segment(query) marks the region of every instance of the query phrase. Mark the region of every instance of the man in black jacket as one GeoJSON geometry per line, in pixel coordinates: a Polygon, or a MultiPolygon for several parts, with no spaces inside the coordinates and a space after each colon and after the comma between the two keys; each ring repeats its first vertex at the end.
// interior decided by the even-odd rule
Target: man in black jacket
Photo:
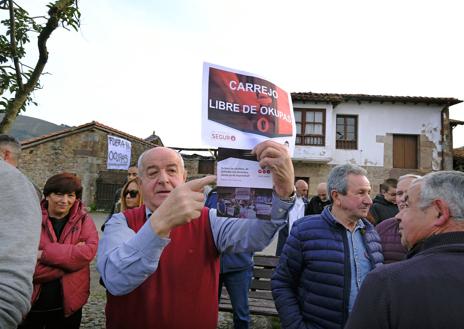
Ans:
{"type": "Polygon", "coordinates": [[[327,184],[325,183],[319,183],[316,189],[317,195],[311,198],[311,199],[308,203],[307,210],[304,215],[320,214],[326,206],[331,204],[331,203],[328,196],[327,188],[327,184]]]}
{"type": "Polygon", "coordinates": [[[370,209],[368,218],[373,224],[377,224],[381,222],[386,219],[394,217],[398,212],[398,208],[396,204],[396,196],[397,180],[393,178],[389,178],[384,181],[380,186],[380,194],[375,197],[373,201],[373,204],[370,209]]]}
{"type": "Polygon", "coordinates": [[[365,279],[346,328],[350,329],[377,328],[419,328],[423,329],[442,328],[452,329],[462,328],[464,323],[464,301],[462,294],[464,287],[464,173],[455,171],[444,171],[431,173],[414,181],[408,190],[405,199],[406,207],[397,215],[402,244],[409,249],[407,260],[387,265],[371,272],[365,279]]]}

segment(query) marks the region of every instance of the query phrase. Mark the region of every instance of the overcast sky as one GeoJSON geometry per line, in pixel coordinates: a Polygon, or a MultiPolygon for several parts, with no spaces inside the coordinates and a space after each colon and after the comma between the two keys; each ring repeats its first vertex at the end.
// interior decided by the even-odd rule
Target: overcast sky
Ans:
{"type": "MultiPolygon", "coordinates": [[[[51,73],[42,79],[43,89],[34,93],[39,106],[30,108],[25,114],[59,124],[80,125],[94,120],[142,138],[156,132],[167,146],[204,147],[201,141],[201,97],[202,65],[204,61],[256,74],[277,84],[289,92],[356,93],[379,95],[443,97],[453,97],[464,101],[464,50],[462,45],[464,26],[461,1],[395,0],[384,1],[344,0],[285,0],[236,0],[232,1],[212,0],[81,0],[82,24],[79,32],[61,30],[53,34],[49,42],[50,59],[45,71],[51,73]]],[[[16,0],[33,15],[44,14],[47,1],[37,0],[16,0]]],[[[454,147],[464,146],[464,127],[455,128],[454,147]]],[[[451,107],[451,118],[464,120],[464,104],[451,107]]]]}

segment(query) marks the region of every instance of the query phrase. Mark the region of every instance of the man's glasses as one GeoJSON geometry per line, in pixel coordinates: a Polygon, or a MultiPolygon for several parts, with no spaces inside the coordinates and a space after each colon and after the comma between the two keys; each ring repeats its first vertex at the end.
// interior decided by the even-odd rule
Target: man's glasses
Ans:
{"type": "Polygon", "coordinates": [[[135,190],[128,190],[124,193],[124,197],[126,197],[128,194],[131,198],[135,198],[138,195],[139,191],[135,190]]]}

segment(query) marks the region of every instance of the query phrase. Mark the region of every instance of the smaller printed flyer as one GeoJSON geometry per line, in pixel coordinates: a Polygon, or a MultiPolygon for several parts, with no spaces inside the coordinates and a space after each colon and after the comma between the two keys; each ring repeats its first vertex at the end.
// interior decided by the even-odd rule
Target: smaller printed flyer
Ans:
{"type": "Polygon", "coordinates": [[[240,150],[236,149],[218,148],[217,181],[217,191],[218,195],[217,214],[220,217],[229,217],[255,219],[263,219],[267,220],[271,219],[272,201],[272,179],[270,170],[260,168],[259,163],[250,150],[240,150]]]}

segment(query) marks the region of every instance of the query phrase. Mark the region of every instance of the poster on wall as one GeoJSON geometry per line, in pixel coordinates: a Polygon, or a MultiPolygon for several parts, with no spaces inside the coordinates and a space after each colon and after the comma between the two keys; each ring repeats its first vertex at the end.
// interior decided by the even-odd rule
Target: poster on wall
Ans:
{"type": "Polygon", "coordinates": [[[291,99],[289,93],[273,83],[252,74],[226,68],[208,63],[204,63],[203,72],[203,101],[202,136],[205,143],[211,146],[240,149],[251,149],[260,142],[270,139],[289,146],[290,154],[293,155],[295,140],[295,123],[291,99]]]}
{"type": "Polygon", "coordinates": [[[127,170],[129,168],[131,159],[131,142],[125,139],[119,137],[108,135],[108,142],[107,165],[107,169],[127,170]]]}

